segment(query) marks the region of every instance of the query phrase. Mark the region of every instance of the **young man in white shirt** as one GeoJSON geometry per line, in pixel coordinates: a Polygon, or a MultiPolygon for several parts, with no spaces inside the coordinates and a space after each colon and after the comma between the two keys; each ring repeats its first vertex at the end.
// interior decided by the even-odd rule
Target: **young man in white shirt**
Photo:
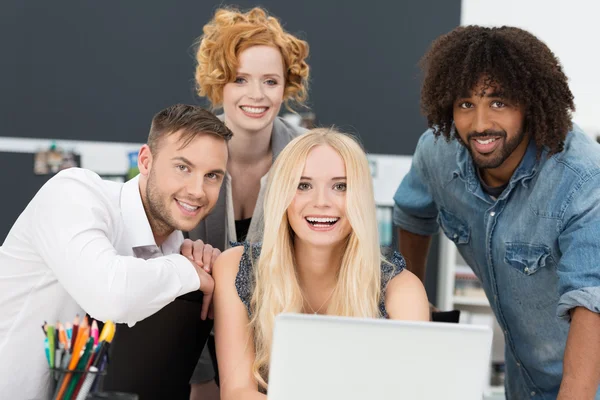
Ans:
{"type": "Polygon", "coordinates": [[[181,231],[190,231],[209,213],[216,203],[227,164],[227,143],[232,134],[219,119],[209,112],[195,106],[175,105],[158,113],[153,119],[147,144],[141,148],[138,159],[140,174],[124,184],[105,181],[91,171],[75,168],[60,172],[41,188],[17,220],[0,249],[0,398],[37,399],[48,397],[50,378],[40,326],[43,322],[71,321],[76,314],[90,316],[101,321],[110,320],[131,326],[160,310],[178,297],[199,290],[204,294],[201,319],[206,318],[214,284],[209,272],[218,251],[199,243],[184,246],[185,257],[180,253],[184,239],[181,231]]]}

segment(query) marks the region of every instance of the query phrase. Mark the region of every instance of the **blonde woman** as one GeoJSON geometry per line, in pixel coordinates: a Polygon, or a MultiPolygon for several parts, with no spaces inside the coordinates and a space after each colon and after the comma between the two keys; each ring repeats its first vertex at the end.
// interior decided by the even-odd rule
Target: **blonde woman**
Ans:
{"type": "MultiPolygon", "coordinates": [[[[262,229],[262,204],[266,183],[266,176],[273,162],[284,147],[294,138],[306,130],[291,125],[278,116],[282,105],[289,106],[303,104],[307,96],[309,69],[306,60],[309,51],[308,44],[282,29],[280,22],[261,8],[254,8],[245,13],[234,9],[218,9],[213,17],[204,27],[197,48],[195,77],[199,95],[207,98],[212,103],[212,109],[224,111],[219,116],[233,133],[233,137],[228,144],[229,155],[227,171],[217,203],[211,214],[195,229],[189,233],[190,239],[203,241],[195,243],[194,254],[209,253],[213,249],[226,250],[232,241],[255,240],[262,229]]],[[[215,376],[211,361],[205,351],[191,378],[191,399],[201,400],[218,398],[212,380],[215,376]]]]}
{"type": "Polygon", "coordinates": [[[222,399],[265,399],[273,324],[275,316],[283,312],[299,312],[332,315],[415,320],[430,320],[426,293],[419,279],[406,269],[402,256],[395,252],[383,257],[379,245],[373,189],[367,158],[360,146],[350,137],[329,129],[315,129],[293,140],[281,153],[270,173],[264,206],[265,210],[264,234],[262,243],[248,243],[225,251],[216,261],[213,273],[215,280],[215,333],[222,399]]]}

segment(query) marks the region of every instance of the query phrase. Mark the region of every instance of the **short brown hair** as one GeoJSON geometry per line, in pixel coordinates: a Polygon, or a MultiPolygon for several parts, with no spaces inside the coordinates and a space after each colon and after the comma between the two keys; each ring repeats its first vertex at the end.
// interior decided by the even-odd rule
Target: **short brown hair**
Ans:
{"type": "Polygon", "coordinates": [[[562,151],[567,133],[572,127],[571,112],[575,110],[572,94],[568,85],[568,80],[556,56],[543,42],[529,32],[518,28],[505,26],[499,27],[462,26],[440,37],[433,43],[421,62],[425,75],[421,95],[422,110],[435,134],[451,139],[456,134],[453,130],[453,103],[464,94],[473,91],[481,78],[485,78],[483,90],[499,85],[504,96],[524,106],[525,110],[524,130],[530,133],[539,149],[548,148],[550,155],[562,151]]]}
{"type": "Polygon", "coordinates": [[[199,134],[211,134],[219,137],[228,142],[233,135],[223,122],[217,118],[214,114],[198,106],[182,104],[176,104],[165,109],[157,113],[153,118],[147,143],[152,153],[158,152],[160,140],[166,136],[179,131],[183,131],[181,139],[182,144],[182,148],[186,146],[199,134]]]}

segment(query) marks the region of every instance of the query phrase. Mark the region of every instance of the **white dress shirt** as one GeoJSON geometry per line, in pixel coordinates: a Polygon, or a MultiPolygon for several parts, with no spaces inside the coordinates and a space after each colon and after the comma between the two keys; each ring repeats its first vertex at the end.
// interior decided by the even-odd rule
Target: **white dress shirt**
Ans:
{"type": "Polygon", "coordinates": [[[179,296],[200,288],[199,278],[191,262],[179,254],[184,235],[179,231],[173,232],[159,249],[156,243],[142,203],[137,177],[123,184],[104,180],[89,170],[72,168],[59,173],[44,185],[20,215],[0,249],[0,399],[45,399],[48,395],[49,371],[44,349],[44,337],[41,327],[45,320],[50,324],[72,321],[77,313],[81,318],[86,312],[96,319],[132,324],[153,314],[179,296]]]}

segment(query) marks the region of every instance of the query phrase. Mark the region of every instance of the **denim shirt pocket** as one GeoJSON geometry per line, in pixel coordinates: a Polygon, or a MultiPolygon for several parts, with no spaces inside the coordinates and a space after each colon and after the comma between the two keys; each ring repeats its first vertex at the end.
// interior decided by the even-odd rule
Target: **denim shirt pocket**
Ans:
{"type": "Polygon", "coordinates": [[[532,244],[520,242],[506,242],[505,262],[520,272],[528,276],[536,273],[539,269],[547,266],[551,257],[551,252],[549,246],[538,244],[532,244]]]}
{"type": "Polygon", "coordinates": [[[469,243],[470,237],[470,228],[464,221],[452,213],[442,208],[441,208],[439,213],[438,222],[447,237],[458,245],[463,245],[469,243]]]}

